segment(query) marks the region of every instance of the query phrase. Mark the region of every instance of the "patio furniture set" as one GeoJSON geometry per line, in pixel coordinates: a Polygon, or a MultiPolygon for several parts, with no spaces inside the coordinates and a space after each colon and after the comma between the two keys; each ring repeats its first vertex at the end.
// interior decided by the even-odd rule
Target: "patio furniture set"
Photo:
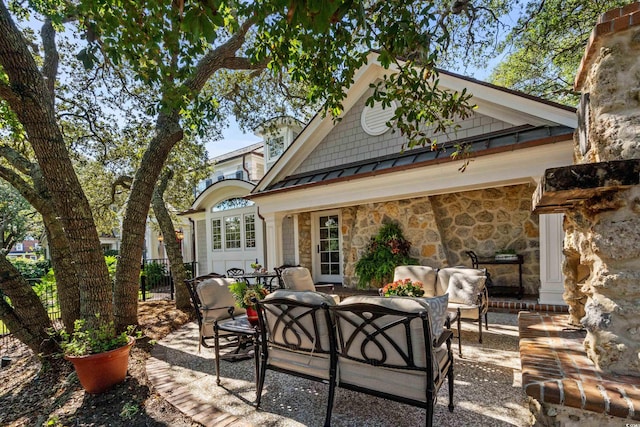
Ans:
{"type": "Polygon", "coordinates": [[[237,279],[218,277],[200,277],[188,282],[200,326],[200,344],[210,347],[205,340],[214,339],[217,381],[220,385],[220,338],[237,338],[230,342],[235,345],[251,342],[256,350],[254,354],[257,392],[256,407],[260,406],[267,371],[272,370],[325,383],[329,386],[325,419],[325,425],[330,425],[336,387],[358,391],[426,409],[426,425],[432,425],[436,396],[442,384],[448,379],[449,410],[453,412],[453,356],[451,348],[452,332],[449,325],[452,318],[458,321],[458,346],[461,355],[460,319],[478,320],[481,338],[483,314],[486,322],[487,300],[483,270],[464,268],[433,269],[425,266],[404,266],[396,268],[395,277],[414,278],[424,283],[426,298],[367,296],[351,296],[340,302],[338,297],[317,291],[308,270],[302,267],[288,268],[281,273],[285,289],[275,290],[257,303],[259,322],[255,327],[249,324],[241,309],[236,308],[227,287],[237,279]]]}

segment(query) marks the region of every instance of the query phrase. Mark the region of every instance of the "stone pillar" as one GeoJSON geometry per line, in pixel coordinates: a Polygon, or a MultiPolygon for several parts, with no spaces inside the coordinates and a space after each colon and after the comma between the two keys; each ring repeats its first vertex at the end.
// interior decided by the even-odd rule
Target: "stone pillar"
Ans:
{"type": "MultiPolygon", "coordinates": [[[[585,341],[585,348],[590,359],[603,370],[623,374],[640,375],[640,185],[622,188],[611,182],[610,187],[585,200],[567,213],[567,236],[565,240],[565,251],[568,255],[565,270],[571,272],[573,282],[566,295],[578,302],[572,305],[573,316],[581,314],[580,301],[585,301],[584,316],[579,320],[588,332],[585,341]]],[[[640,35],[640,3],[634,3],[602,14],[591,36],[576,78],[575,88],[582,93],[575,154],[577,164],[640,158],[640,35]]]]}

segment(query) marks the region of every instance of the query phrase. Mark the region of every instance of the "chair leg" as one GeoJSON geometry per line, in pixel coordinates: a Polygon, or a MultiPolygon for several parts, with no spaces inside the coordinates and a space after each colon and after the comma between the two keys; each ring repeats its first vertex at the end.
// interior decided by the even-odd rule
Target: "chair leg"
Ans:
{"type": "Polygon", "coordinates": [[[482,343],[482,315],[480,307],[479,310],[479,315],[478,319],[479,331],[479,343],[482,343]]]}
{"type": "Polygon", "coordinates": [[[485,312],[485,328],[488,332],[489,329],[488,324],[488,312],[489,311],[485,312]]]}
{"type": "Polygon", "coordinates": [[[427,427],[431,427],[433,426],[433,422],[434,400],[434,392],[430,389],[427,394],[427,398],[426,419],[426,425],[427,427]]]}
{"type": "Polygon", "coordinates": [[[328,404],[327,402],[326,416],[324,424],[325,427],[330,427],[331,421],[331,417],[333,405],[335,394],[335,380],[330,380],[329,387],[328,404]]]}
{"type": "Polygon", "coordinates": [[[461,313],[459,308],[458,307],[457,314],[457,327],[458,337],[459,357],[462,358],[461,343],[461,313]]]}
{"type": "Polygon", "coordinates": [[[449,403],[448,408],[450,412],[453,412],[454,408],[453,400],[454,388],[454,373],[453,364],[452,362],[449,368],[447,376],[448,376],[449,398],[449,403]]]}
{"type": "Polygon", "coordinates": [[[257,388],[256,392],[257,396],[256,404],[256,408],[259,408],[261,401],[261,397],[266,375],[266,367],[267,365],[266,354],[261,352],[260,357],[260,367],[257,374],[258,375],[257,384],[257,388]]]}

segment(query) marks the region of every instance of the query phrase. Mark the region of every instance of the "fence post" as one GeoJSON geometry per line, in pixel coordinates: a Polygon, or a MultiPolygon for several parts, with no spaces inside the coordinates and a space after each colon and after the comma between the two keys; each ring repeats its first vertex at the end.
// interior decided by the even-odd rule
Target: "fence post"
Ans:
{"type": "Polygon", "coordinates": [[[141,275],[140,280],[140,287],[142,295],[142,301],[146,301],[146,277],[145,275],[141,275]]]}

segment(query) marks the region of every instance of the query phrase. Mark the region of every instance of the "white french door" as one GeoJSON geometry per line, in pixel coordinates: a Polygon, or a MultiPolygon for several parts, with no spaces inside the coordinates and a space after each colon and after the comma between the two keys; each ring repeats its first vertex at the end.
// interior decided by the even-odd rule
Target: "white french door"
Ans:
{"type": "Polygon", "coordinates": [[[327,212],[318,212],[312,214],[313,274],[315,282],[321,282],[342,283],[342,241],[340,229],[340,211],[329,211],[327,212]]]}

